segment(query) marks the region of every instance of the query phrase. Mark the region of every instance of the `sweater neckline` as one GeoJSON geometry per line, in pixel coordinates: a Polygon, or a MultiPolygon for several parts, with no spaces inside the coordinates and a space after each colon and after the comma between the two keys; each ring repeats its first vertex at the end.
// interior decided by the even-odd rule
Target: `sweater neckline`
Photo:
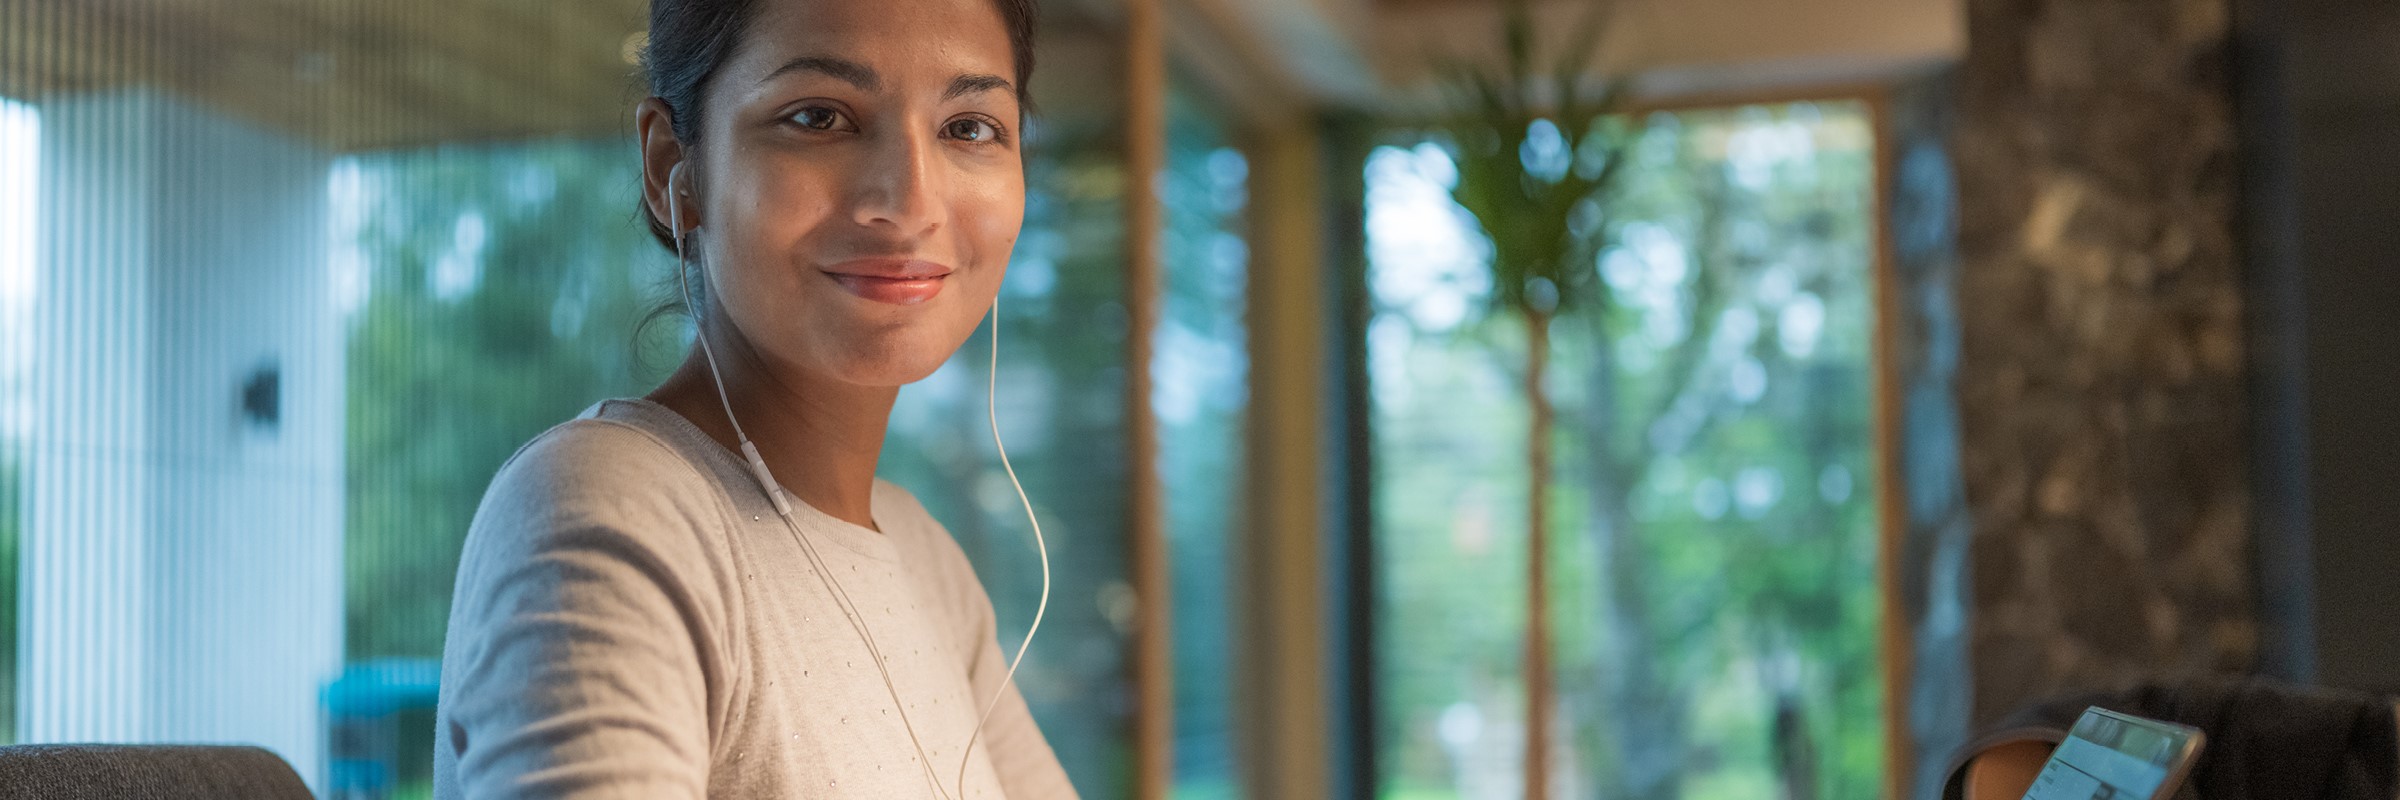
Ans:
{"type": "MultiPolygon", "coordinates": [[[[718,462],[719,476],[733,475],[722,488],[730,496],[738,496],[734,511],[752,516],[754,522],[773,525],[775,513],[769,499],[753,477],[745,458],[708,435],[692,421],[668,407],[644,397],[620,397],[598,402],[584,416],[604,417],[610,404],[621,404],[630,415],[648,420],[673,439],[683,440],[718,462]]],[[[870,512],[877,528],[863,527],[820,510],[777,482],[792,509],[793,519],[804,533],[817,533],[859,556],[879,561],[898,561],[898,551],[891,532],[896,529],[889,489],[879,477],[875,482],[870,499],[870,512]]]]}

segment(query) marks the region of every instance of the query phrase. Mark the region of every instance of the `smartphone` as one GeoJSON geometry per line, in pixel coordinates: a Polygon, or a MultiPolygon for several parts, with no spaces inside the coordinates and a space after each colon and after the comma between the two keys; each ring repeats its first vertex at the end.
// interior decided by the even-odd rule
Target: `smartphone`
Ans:
{"type": "Polygon", "coordinates": [[[2023,800],[2165,800],[2173,795],[2185,780],[2205,741],[2202,732],[2191,727],[2123,714],[2092,706],[2080,717],[2065,740],[2055,750],[2026,793],[2023,800]]]}

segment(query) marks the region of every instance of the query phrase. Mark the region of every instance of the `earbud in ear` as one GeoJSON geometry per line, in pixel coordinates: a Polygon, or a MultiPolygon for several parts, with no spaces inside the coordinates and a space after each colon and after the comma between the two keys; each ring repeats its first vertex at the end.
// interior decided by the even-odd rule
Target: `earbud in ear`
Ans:
{"type": "Polygon", "coordinates": [[[666,187],[670,216],[669,225],[671,233],[679,243],[685,232],[680,222],[680,198],[684,193],[681,187],[680,175],[685,163],[679,161],[670,170],[666,187]]]}

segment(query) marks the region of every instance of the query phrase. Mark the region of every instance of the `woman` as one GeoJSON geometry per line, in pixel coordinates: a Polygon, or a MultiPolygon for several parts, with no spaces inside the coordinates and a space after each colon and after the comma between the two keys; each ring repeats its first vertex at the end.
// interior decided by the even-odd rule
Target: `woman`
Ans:
{"type": "Polygon", "coordinates": [[[1032,37],[1030,0],[653,0],[646,65],[655,95],[637,106],[646,216],[663,243],[681,255],[700,340],[681,368],[646,397],[604,401],[528,443],[500,470],[477,513],[462,557],[445,653],[434,768],[436,797],[1074,798],[1075,793],[1012,685],[987,595],[953,540],[906,492],[873,477],[897,387],[929,375],[957,349],[992,305],[1021,223],[1025,189],[1018,141],[1032,37]]]}

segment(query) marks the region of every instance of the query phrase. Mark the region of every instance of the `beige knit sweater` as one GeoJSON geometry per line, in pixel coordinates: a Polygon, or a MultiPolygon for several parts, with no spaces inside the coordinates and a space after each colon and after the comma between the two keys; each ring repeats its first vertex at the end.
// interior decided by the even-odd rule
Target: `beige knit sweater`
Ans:
{"type": "Polygon", "coordinates": [[[1047,800],[1077,795],[1013,686],[1003,697],[971,755],[961,795],[960,757],[979,713],[1007,669],[988,596],[953,539],[904,489],[878,481],[871,503],[878,533],[795,503],[795,519],[866,622],[898,692],[897,702],[832,593],[736,456],[664,406],[640,399],[606,400],[527,443],[498,473],[475,516],[459,568],[445,650],[436,732],[435,798],[973,798],[1047,800]],[[934,767],[929,778],[909,729],[934,767]]]}

